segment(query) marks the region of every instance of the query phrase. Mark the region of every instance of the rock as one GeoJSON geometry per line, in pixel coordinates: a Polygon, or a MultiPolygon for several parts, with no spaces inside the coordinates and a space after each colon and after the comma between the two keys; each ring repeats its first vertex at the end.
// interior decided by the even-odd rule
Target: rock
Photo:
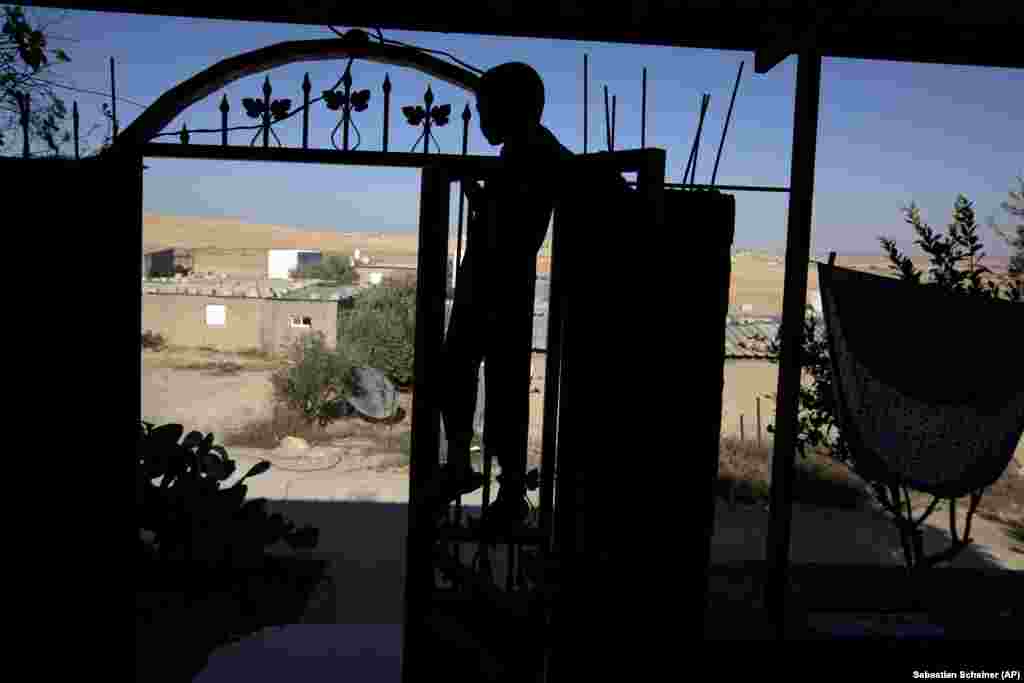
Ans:
{"type": "Polygon", "coordinates": [[[281,450],[296,451],[308,451],[310,447],[309,443],[299,437],[291,436],[286,436],[281,439],[280,446],[281,450]]]}

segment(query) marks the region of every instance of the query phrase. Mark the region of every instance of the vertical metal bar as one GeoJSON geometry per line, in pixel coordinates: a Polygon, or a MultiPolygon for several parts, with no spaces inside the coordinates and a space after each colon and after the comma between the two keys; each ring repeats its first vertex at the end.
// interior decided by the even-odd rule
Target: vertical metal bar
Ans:
{"type": "Polygon", "coordinates": [[[225,93],[219,106],[219,109],[221,113],[221,127],[222,146],[228,146],[228,114],[230,107],[225,93]]]}
{"type": "Polygon", "coordinates": [[[731,119],[734,104],[745,62],[741,61],[737,75],[726,118],[713,170],[711,185],[714,185],[717,177],[717,173],[724,143],[731,119]]]}
{"type": "Polygon", "coordinates": [[[756,399],[757,440],[757,444],[760,449],[762,442],[762,432],[761,409],[761,401],[759,395],[756,399]]]}
{"type": "Polygon", "coordinates": [[[606,84],[604,88],[605,122],[606,126],[606,146],[608,151],[610,152],[612,148],[610,114],[608,94],[608,88],[606,84]]]}
{"type": "Polygon", "coordinates": [[[745,442],[744,416],[741,412],[740,417],[740,438],[741,444],[745,442]]]}
{"type": "Polygon", "coordinates": [[[710,99],[710,94],[705,94],[702,98],[702,102],[700,115],[697,133],[695,137],[693,151],[693,162],[690,173],[689,183],[693,184],[695,180],[696,169],[699,156],[699,146],[702,130],[710,99]]]}
{"type": "Polygon", "coordinates": [[[553,530],[552,523],[554,483],[557,448],[557,421],[561,382],[562,339],[565,311],[563,285],[564,260],[563,253],[564,226],[568,218],[571,197],[563,197],[555,211],[552,229],[552,245],[551,249],[547,345],[545,357],[545,385],[541,465],[540,526],[549,541],[541,554],[542,559],[554,548],[551,542],[553,530]]]}
{"type": "Polygon", "coordinates": [[[641,149],[646,148],[646,128],[647,84],[647,68],[643,67],[642,88],[641,126],[641,149]]]}
{"type": "Polygon", "coordinates": [[[785,638],[786,607],[792,522],[791,495],[796,441],[803,333],[810,245],[817,133],[818,128],[822,63],[821,54],[814,49],[799,53],[797,68],[792,151],[790,209],[788,219],[780,367],[777,391],[778,412],[771,470],[771,520],[766,549],[771,574],[766,591],[766,605],[774,617],[777,639],[785,638]]]}
{"type": "Polygon", "coordinates": [[[351,117],[351,82],[352,84],[350,69],[352,61],[350,61],[343,76],[344,94],[344,101],[342,105],[343,149],[343,151],[349,151],[349,133],[351,117]]]}
{"type": "Polygon", "coordinates": [[[79,149],[80,141],[79,127],[80,123],[79,113],[77,105],[77,100],[73,104],[73,128],[74,142],[75,156],[76,160],[80,159],[80,153],[79,149]]]}
{"type": "Polygon", "coordinates": [[[21,113],[21,123],[23,135],[23,158],[30,158],[30,140],[29,135],[30,113],[30,97],[28,93],[20,94],[16,92],[15,96],[18,102],[21,113]]]}
{"type": "Polygon", "coordinates": [[[262,88],[264,96],[263,130],[263,147],[266,148],[269,146],[270,115],[270,99],[272,91],[268,75],[262,88]]]}
{"type": "Polygon", "coordinates": [[[388,152],[389,132],[390,102],[391,94],[391,84],[387,73],[382,87],[384,95],[383,131],[383,140],[382,147],[384,152],[388,152]]]}
{"type": "Polygon", "coordinates": [[[420,509],[422,490],[438,470],[440,423],[438,392],[442,378],[439,367],[444,323],[444,296],[436,287],[443,279],[447,249],[450,197],[449,173],[442,167],[427,167],[422,170],[418,254],[414,369],[416,380],[413,402],[411,437],[409,518],[406,542],[406,566],[403,637],[402,683],[413,683],[420,680],[431,656],[425,646],[426,635],[423,620],[427,614],[434,581],[432,550],[434,520],[430,510],[420,509]]]}
{"type": "Polygon", "coordinates": [[[589,63],[588,56],[585,52],[584,57],[584,69],[583,84],[584,88],[583,97],[583,153],[587,155],[588,147],[588,127],[589,71],[589,63]]]}
{"type": "Polygon", "coordinates": [[[611,129],[611,151],[615,150],[616,129],[617,117],[617,95],[612,95],[612,106],[611,129]]]}
{"type": "Polygon", "coordinates": [[[119,131],[116,104],[116,92],[115,69],[114,58],[110,57],[111,93],[111,101],[113,132],[113,137],[115,141],[119,131]]]}
{"type": "Polygon", "coordinates": [[[302,84],[304,109],[303,110],[303,136],[302,141],[303,149],[308,149],[309,125],[310,103],[311,82],[307,71],[302,84]]]}
{"type": "MultiPolygon", "coordinates": [[[[459,199],[456,256],[452,263],[452,286],[454,291],[456,284],[458,271],[462,258],[463,217],[465,196],[462,190],[463,181],[459,180],[459,199]]],[[[469,122],[472,116],[468,102],[462,114],[463,127],[462,152],[464,156],[468,153],[468,142],[469,122]]],[[[456,525],[462,524],[462,499],[460,495],[456,500],[456,525]]],[[[461,557],[460,546],[455,544],[455,553],[457,557],[461,557]]],[[[448,256],[446,250],[446,265],[448,256]]]]}
{"type": "MultiPolygon", "coordinates": [[[[696,133],[695,135],[695,139],[692,145],[682,179],[682,184],[686,185],[690,176],[690,169],[693,164],[696,151],[696,133]]],[[[698,114],[698,131],[702,116],[700,112],[698,114]]],[[[704,96],[702,93],[701,100],[701,110],[703,110],[704,96]]]]}
{"type": "MultiPolygon", "coordinates": [[[[459,188],[458,225],[457,234],[457,249],[452,271],[453,289],[457,278],[457,272],[462,260],[463,224],[465,193],[462,190],[462,182],[460,179],[459,188]]],[[[468,154],[468,145],[469,123],[471,119],[471,110],[467,102],[461,116],[463,123],[462,153],[464,156],[468,154]]]]}

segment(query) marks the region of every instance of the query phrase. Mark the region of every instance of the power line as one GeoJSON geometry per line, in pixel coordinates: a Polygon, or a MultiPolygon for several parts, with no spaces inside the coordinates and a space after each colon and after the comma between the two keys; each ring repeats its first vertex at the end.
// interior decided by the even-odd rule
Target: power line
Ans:
{"type": "MultiPolygon", "coordinates": [[[[32,76],[32,80],[56,87],[63,88],[77,92],[102,96],[106,98],[111,97],[109,92],[94,91],[87,89],[79,88],[58,83],[32,76]]],[[[129,103],[144,109],[148,108],[148,105],[144,105],[126,98],[121,97],[117,97],[116,100],[129,103]]]]}

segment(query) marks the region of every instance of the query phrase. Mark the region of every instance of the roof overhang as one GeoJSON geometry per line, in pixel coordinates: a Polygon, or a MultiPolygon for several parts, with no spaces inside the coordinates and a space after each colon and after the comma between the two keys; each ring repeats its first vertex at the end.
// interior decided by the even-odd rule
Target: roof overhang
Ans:
{"type": "Polygon", "coordinates": [[[715,2],[654,2],[643,0],[619,3],[583,3],[560,0],[506,2],[502,0],[479,0],[473,3],[417,3],[400,5],[308,2],[252,3],[151,0],[34,0],[25,4],[73,9],[231,20],[389,29],[655,45],[759,52],[759,73],[790,54],[812,47],[826,57],[855,58],[1015,68],[1024,68],[1024,52],[1018,48],[1023,21],[1010,10],[1014,3],[978,2],[966,4],[944,0],[921,3],[887,3],[858,0],[842,3],[800,3],[780,0],[715,2]]]}

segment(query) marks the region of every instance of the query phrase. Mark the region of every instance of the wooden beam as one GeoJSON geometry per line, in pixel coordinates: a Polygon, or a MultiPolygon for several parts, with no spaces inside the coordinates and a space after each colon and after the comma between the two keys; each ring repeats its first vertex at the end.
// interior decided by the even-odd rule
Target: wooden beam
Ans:
{"type": "MultiPolygon", "coordinates": [[[[569,0],[511,3],[489,0],[468,5],[411,5],[398,10],[381,3],[241,3],[152,0],[31,0],[24,4],[94,11],[126,12],[150,15],[291,24],[322,27],[326,25],[376,27],[386,31],[426,31],[450,34],[494,35],[593,42],[626,43],[753,52],[773,40],[771,31],[764,28],[774,23],[796,23],[790,3],[747,3],[738,11],[735,3],[645,3],[639,11],[632,2],[625,11],[619,5],[583,7],[569,0]]],[[[1016,47],[1020,24],[1005,20],[1010,16],[996,3],[959,7],[952,3],[890,3],[892,7],[870,7],[855,13],[843,2],[836,28],[827,27],[819,47],[826,57],[965,64],[1009,68],[1024,67],[1024,53],[1016,47]]]]}
{"type": "Polygon", "coordinates": [[[777,636],[783,639],[791,537],[793,468],[797,439],[798,402],[802,371],[803,328],[807,290],[807,272],[809,262],[816,148],[819,113],[822,59],[819,52],[807,51],[798,56],[790,185],[791,189],[788,217],[780,367],[777,389],[778,402],[777,429],[770,469],[771,520],[767,541],[766,554],[771,574],[766,589],[767,606],[776,620],[777,636]]]}

